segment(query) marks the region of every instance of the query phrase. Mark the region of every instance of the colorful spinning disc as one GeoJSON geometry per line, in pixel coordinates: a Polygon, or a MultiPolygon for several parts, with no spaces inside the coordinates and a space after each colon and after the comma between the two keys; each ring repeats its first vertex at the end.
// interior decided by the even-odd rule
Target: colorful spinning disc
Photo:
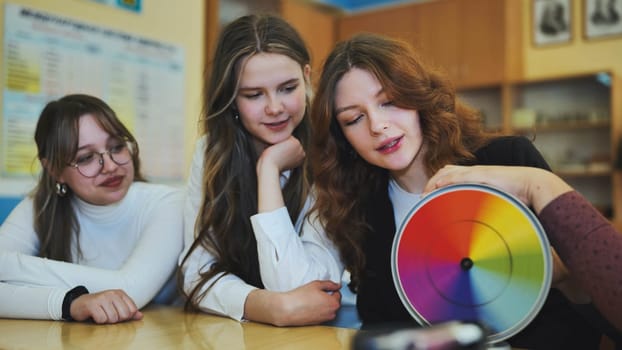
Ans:
{"type": "Polygon", "coordinates": [[[392,266],[393,278],[400,298],[410,313],[420,324],[427,325],[451,320],[478,321],[490,328],[489,342],[501,341],[517,333],[535,317],[544,302],[551,284],[552,270],[552,261],[549,243],[539,222],[531,211],[515,197],[489,186],[469,184],[461,184],[442,188],[424,197],[409,213],[398,231],[393,244],[392,255],[392,266]]]}

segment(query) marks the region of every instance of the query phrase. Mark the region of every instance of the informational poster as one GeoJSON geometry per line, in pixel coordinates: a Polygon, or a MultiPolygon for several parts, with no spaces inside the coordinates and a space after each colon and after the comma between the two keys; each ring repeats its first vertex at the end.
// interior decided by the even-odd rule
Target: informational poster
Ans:
{"type": "Polygon", "coordinates": [[[183,159],[184,105],[184,54],[182,49],[173,45],[137,36],[129,33],[90,24],[18,5],[6,4],[2,67],[3,91],[1,161],[0,169],[3,176],[15,177],[28,176],[37,171],[35,166],[36,152],[33,137],[38,116],[47,102],[70,93],[82,93],[95,95],[107,102],[136,137],[140,146],[143,171],[149,178],[175,181],[183,179],[184,167],[183,159]]]}

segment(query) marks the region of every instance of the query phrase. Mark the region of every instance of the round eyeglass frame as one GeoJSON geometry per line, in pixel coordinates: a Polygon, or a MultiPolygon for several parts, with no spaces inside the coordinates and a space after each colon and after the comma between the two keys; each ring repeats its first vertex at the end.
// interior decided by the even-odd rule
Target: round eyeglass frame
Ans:
{"type": "Polygon", "coordinates": [[[126,139],[124,142],[130,156],[128,160],[124,162],[120,162],[114,159],[114,155],[110,151],[110,147],[103,152],[91,152],[94,154],[99,155],[99,160],[96,161],[99,163],[99,168],[97,172],[93,175],[87,175],[80,170],[80,166],[76,162],[72,162],[68,164],[70,166],[74,168],[83,176],[87,178],[93,178],[99,175],[103,169],[104,163],[104,154],[108,154],[111,161],[120,166],[127,164],[133,160],[133,156],[135,151],[135,143],[126,139]]]}

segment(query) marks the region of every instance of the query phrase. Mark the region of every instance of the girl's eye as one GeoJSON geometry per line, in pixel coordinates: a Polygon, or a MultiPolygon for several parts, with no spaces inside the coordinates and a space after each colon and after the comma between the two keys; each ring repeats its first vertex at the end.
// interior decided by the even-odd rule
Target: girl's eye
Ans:
{"type": "Polygon", "coordinates": [[[389,101],[381,103],[381,106],[384,107],[389,107],[394,105],[393,102],[394,101],[389,101]]]}
{"type": "Polygon", "coordinates": [[[348,126],[353,125],[357,123],[363,118],[363,114],[360,114],[355,117],[355,118],[348,121],[346,121],[345,125],[348,126]]]}
{"type": "Polygon", "coordinates": [[[294,84],[292,85],[288,85],[284,87],[283,88],[282,90],[289,93],[296,90],[298,86],[298,84],[294,84]]]}
{"type": "Polygon", "coordinates": [[[114,145],[109,148],[109,152],[113,154],[116,154],[122,152],[125,148],[126,147],[125,143],[119,143],[121,144],[114,145]]]}
{"type": "Polygon", "coordinates": [[[259,92],[255,93],[250,93],[241,95],[245,98],[250,99],[256,99],[261,96],[261,93],[259,92]]]}
{"type": "Polygon", "coordinates": [[[84,154],[77,157],[75,163],[79,165],[87,164],[91,162],[94,158],[95,157],[95,153],[86,153],[88,154],[84,154]]]}

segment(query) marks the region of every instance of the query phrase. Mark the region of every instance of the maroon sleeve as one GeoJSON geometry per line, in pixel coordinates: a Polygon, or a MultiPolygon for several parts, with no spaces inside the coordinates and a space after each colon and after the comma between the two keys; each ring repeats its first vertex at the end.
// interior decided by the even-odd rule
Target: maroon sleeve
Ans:
{"type": "Polygon", "coordinates": [[[622,330],[622,258],[622,235],[583,197],[579,193],[572,191],[564,194],[552,201],[541,211],[539,218],[552,245],[570,272],[591,297],[594,305],[618,330],[622,330]]]}

